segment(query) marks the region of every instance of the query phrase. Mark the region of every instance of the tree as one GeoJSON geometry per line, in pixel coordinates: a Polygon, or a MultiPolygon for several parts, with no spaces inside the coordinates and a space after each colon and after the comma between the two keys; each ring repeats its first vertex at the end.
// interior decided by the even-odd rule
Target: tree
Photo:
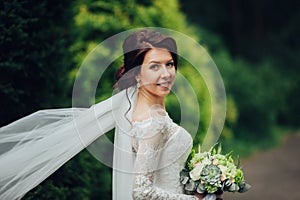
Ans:
{"type": "MultiPolygon", "coordinates": [[[[85,0],[79,0],[74,2],[72,9],[74,23],[72,26],[72,33],[74,40],[70,48],[73,56],[73,61],[76,65],[70,74],[71,83],[75,78],[86,77],[91,81],[83,83],[80,89],[84,94],[78,99],[77,105],[87,106],[94,103],[93,98],[89,99],[91,92],[92,84],[95,84],[97,69],[90,68],[84,71],[78,71],[79,67],[84,59],[94,47],[106,38],[122,31],[138,27],[155,26],[174,29],[185,33],[198,39],[197,35],[193,27],[186,24],[184,15],[181,12],[178,5],[178,1],[159,0],[151,1],[144,0],[144,1],[131,0],[127,1],[119,0],[111,2],[101,0],[97,1],[85,0]]],[[[51,199],[70,199],[75,197],[82,199],[111,199],[111,178],[110,169],[94,159],[84,151],[72,159],[52,176],[24,197],[31,200],[36,198],[51,199]]],[[[110,68],[105,71],[104,77],[98,85],[96,96],[96,100],[100,100],[111,94],[113,83],[112,79],[116,70],[120,65],[122,61],[120,57],[110,68]]],[[[191,79],[199,86],[199,92],[205,90],[205,86],[198,84],[199,78],[195,78],[191,79]]],[[[209,119],[209,112],[208,110],[206,114],[202,113],[204,121],[209,119]]],[[[176,100],[170,99],[171,107],[176,100]]],[[[193,72],[186,71],[187,76],[192,74],[193,72]]],[[[203,98],[204,94],[197,94],[203,98]]],[[[201,122],[204,126],[208,122],[201,122]]],[[[203,125],[201,131],[206,130],[203,125]]],[[[107,52],[108,55],[115,52],[107,52]]],[[[177,116],[173,110],[173,116],[177,116]]],[[[203,100],[201,105],[204,105],[203,100]]]]}
{"type": "MultiPolygon", "coordinates": [[[[276,96],[273,96],[274,99],[280,98],[276,106],[275,122],[281,125],[296,126],[300,123],[298,115],[300,98],[299,91],[299,80],[298,76],[299,72],[299,36],[300,30],[298,25],[300,20],[298,1],[294,0],[282,1],[257,0],[253,1],[240,1],[236,0],[224,1],[217,0],[207,1],[199,0],[201,1],[180,1],[183,11],[186,15],[187,19],[204,28],[209,34],[203,38],[209,47],[215,46],[215,40],[211,37],[212,33],[220,37],[224,44],[226,49],[230,50],[230,54],[233,58],[242,59],[249,64],[250,74],[252,69],[256,72],[265,70],[266,63],[272,67],[269,69],[270,77],[277,76],[276,87],[272,86],[266,88],[265,93],[276,90],[276,96]]],[[[274,94],[274,92],[270,92],[269,96],[274,94]]],[[[269,114],[274,115],[274,111],[269,114]]],[[[261,89],[265,88],[263,84],[261,89]]],[[[268,109],[274,110],[274,107],[268,109]]],[[[270,84],[265,82],[266,85],[270,84]]]]}
{"type": "Polygon", "coordinates": [[[67,93],[68,78],[64,75],[71,68],[70,55],[68,49],[70,40],[67,20],[70,13],[68,9],[70,3],[67,1],[32,1],[11,1],[5,0],[0,2],[0,25],[2,32],[0,38],[0,94],[2,111],[0,117],[0,124],[3,125],[23,116],[39,109],[57,106],[68,105],[66,101],[67,93]]]}

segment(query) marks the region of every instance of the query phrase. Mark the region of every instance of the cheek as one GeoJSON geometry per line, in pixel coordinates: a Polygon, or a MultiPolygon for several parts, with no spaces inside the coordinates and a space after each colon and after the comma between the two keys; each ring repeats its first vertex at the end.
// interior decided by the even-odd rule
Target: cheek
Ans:
{"type": "Polygon", "coordinates": [[[159,77],[157,73],[153,72],[149,73],[150,72],[144,72],[146,73],[141,73],[141,80],[144,84],[148,84],[155,83],[158,81],[159,77]]]}
{"type": "Polygon", "coordinates": [[[172,78],[175,79],[177,74],[177,71],[175,69],[170,72],[172,78]]]}

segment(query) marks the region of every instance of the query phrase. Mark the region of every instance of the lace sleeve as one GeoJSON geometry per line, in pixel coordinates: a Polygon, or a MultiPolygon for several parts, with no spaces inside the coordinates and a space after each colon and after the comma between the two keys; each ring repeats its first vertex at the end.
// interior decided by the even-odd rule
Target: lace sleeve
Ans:
{"type": "Polygon", "coordinates": [[[133,199],[137,200],[148,199],[146,200],[153,199],[160,199],[169,200],[173,199],[190,200],[197,200],[197,197],[191,195],[179,194],[172,193],[155,186],[154,181],[155,183],[155,175],[154,173],[158,166],[160,158],[160,154],[163,150],[163,146],[165,142],[164,135],[160,132],[153,134],[153,132],[156,132],[152,127],[152,133],[148,131],[145,135],[145,130],[143,130],[144,133],[142,139],[137,137],[135,142],[136,158],[134,166],[135,174],[133,178],[134,183],[133,184],[133,199]]]}

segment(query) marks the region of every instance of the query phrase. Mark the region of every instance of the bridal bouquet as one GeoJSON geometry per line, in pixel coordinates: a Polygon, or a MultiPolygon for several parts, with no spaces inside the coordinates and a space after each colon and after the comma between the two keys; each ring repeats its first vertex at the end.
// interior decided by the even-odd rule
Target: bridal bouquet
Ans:
{"type": "Polygon", "coordinates": [[[184,187],[185,193],[189,194],[193,194],[196,192],[201,194],[212,193],[222,193],[226,191],[231,192],[246,192],[251,186],[245,182],[243,172],[240,168],[240,163],[239,158],[236,165],[230,153],[225,155],[221,154],[221,144],[217,148],[216,145],[207,152],[200,152],[200,146],[197,154],[193,149],[186,163],[186,168],[180,172],[180,180],[184,187]]]}

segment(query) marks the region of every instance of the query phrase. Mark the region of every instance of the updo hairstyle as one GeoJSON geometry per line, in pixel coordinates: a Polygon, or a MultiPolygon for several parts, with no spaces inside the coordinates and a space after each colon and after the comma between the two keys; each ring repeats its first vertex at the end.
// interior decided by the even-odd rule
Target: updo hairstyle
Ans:
{"type": "Polygon", "coordinates": [[[137,84],[136,77],[140,73],[140,68],[144,60],[145,55],[150,49],[155,48],[162,48],[166,49],[170,52],[174,62],[175,69],[177,70],[178,61],[177,50],[177,46],[175,40],[172,38],[155,31],[149,30],[143,30],[130,34],[125,40],[123,44],[123,49],[124,59],[123,64],[117,72],[116,75],[116,83],[114,87],[120,90],[122,90],[137,84]]]}

